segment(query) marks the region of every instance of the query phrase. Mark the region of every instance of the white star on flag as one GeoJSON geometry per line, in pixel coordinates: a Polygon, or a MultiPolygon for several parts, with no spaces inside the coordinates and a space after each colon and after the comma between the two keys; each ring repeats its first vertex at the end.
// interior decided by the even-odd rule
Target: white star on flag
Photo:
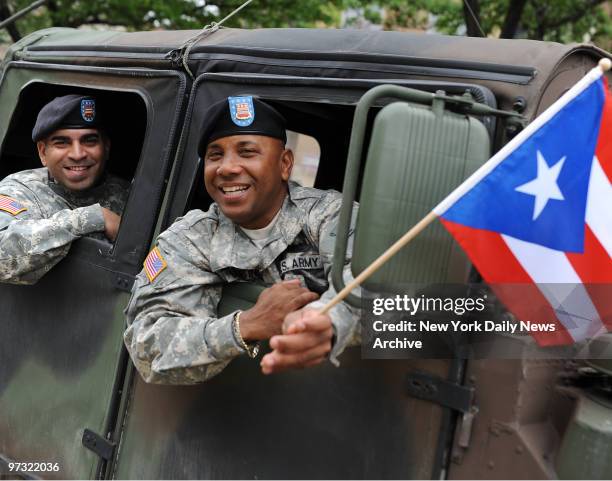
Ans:
{"type": "Polygon", "coordinates": [[[564,197],[557,183],[557,180],[567,156],[562,157],[555,165],[549,167],[541,152],[537,150],[537,174],[536,178],[515,188],[516,191],[535,196],[534,210],[532,220],[536,220],[544,209],[550,199],[557,200],[564,200],[564,197]]]}

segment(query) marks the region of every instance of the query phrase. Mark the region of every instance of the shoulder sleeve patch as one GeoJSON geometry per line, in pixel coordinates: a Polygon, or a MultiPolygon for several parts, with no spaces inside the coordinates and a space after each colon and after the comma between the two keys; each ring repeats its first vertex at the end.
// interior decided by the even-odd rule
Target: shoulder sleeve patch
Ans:
{"type": "Polygon", "coordinates": [[[156,246],[148,255],[145,260],[143,264],[145,272],[150,282],[153,282],[156,277],[167,267],[167,263],[162,256],[161,253],[156,246]]]}
{"type": "Polygon", "coordinates": [[[23,204],[9,196],[3,195],[0,194],[0,210],[5,211],[9,213],[14,216],[22,212],[28,210],[23,204]]]}

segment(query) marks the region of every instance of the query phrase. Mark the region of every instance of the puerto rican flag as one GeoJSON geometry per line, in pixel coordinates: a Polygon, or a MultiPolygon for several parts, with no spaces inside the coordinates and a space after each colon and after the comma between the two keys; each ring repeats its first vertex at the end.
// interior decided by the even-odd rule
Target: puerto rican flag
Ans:
{"type": "Polygon", "coordinates": [[[473,263],[506,307],[520,320],[539,324],[555,323],[555,331],[532,333],[541,346],[568,344],[590,338],[605,329],[612,329],[612,98],[601,67],[596,67],[530,124],[434,209],[443,224],[467,253],[473,263]]]}

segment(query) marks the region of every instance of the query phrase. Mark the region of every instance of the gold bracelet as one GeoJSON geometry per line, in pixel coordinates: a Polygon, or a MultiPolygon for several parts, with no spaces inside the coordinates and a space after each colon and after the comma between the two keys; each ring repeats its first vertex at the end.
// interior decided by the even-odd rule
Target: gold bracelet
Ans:
{"type": "Polygon", "coordinates": [[[248,344],[245,342],[241,334],[240,327],[240,316],[243,311],[237,311],[234,316],[233,323],[233,331],[239,345],[245,350],[249,357],[253,359],[256,358],[259,352],[259,342],[248,344]]]}

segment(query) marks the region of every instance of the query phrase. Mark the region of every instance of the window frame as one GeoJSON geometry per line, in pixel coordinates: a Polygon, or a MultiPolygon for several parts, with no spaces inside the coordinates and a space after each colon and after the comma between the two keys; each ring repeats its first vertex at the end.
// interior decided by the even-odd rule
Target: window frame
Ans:
{"type": "MultiPolygon", "coordinates": [[[[202,182],[201,160],[197,154],[197,146],[205,112],[210,105],[228,96],[241,95],[254,95],[266,100],[286,103],[305,102],[355,107],[362,95],[369,89],[382,84],[395,84],[434,92],[440,89],[445,89],[452,94],[463,94],[467,88],[481,96],[478,100],[496,108],[496,99],[489,89],[480,85],[457,82],[438,82],[402,79],[357,79],[335,78],[314,78],[244,73],[204,73],[197,78],[193,85],[188,103],[182,137],[177,152],[177,162],[170,180],[170,185],[165,203],[166,207],[161,219],[161,230],[166,229],[177,218],[185,214],[189,206],[196,182],[202,182]]],[[[315,187],[328,188],[328,182],[321,182],[319,176],[324,162],[331,161],[326,153],[326,141],[314,136],[320,146],[321,154],[315,187]]],[[[495,130],[495,117],[486,117],[482,119],[491,136],[495,130]]],[[[334,160],[346,165],[346,158],[334,160]]],[[[289,125],[290,130],[297,131],[293,126],[289,125]]],[[[311,136],[310,132],[299,132],[311,136]]]]}
{"type": "MultiPolygon", "coordinates": [[[[38,64],[30,62],[13,61],[8,63],[3,72],[0,88],[0,103],[3,107],[0,117],[0,156],[4,145],[4,140],[17,107],[21,91],[34,83],[58,85],[83,89],[125,92],[138,95],[143,102],[147,113],[145,132],[141,152],[135,168],[128,199],[117,238],[114,244],[92,238],[85,237],[75,242],[69,255],[79,257],[88,262],[125,275],[130,278],[141,270],[141,262],[148,251],[180,132],[180,123],[185,104],[186,79],[184,74],[176,71],[38,64]],[[161,131],[167,135],[159,135],[161,131]]],[[[131,282],[118,282],[118,287],[128,289],[131,282]]]]}

